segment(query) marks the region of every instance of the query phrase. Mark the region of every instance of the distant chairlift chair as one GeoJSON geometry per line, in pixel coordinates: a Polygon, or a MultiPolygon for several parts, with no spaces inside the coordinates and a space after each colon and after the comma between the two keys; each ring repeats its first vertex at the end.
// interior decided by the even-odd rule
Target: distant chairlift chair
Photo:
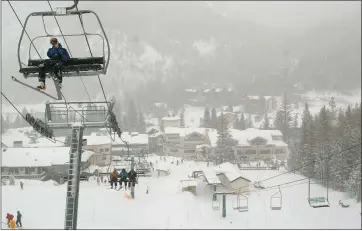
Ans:
{"type": "Polygon", "coordinates": [[[214,198],[212,200],[212,209],[215,211],[220,210],[220,203],[217,198],[217,195],[213,195],[216,197],[216,200],[213,200],[214,198]]]}
{"type": "Polygon", "coordinates": [[[248,210],[248,197],[240,193],[237,196],[236,200],[233,204],[233,209],[238,211],[241,212],[247,212],[248,210]]]}
{"type": "Polygon", "coordinates": [[[279,186],[277,187],[279,188],[278,192],[277,192],[271,196],[270,201],[270,206],[271,210],[281,210],[282,208],[282,194],[279,186]]]}

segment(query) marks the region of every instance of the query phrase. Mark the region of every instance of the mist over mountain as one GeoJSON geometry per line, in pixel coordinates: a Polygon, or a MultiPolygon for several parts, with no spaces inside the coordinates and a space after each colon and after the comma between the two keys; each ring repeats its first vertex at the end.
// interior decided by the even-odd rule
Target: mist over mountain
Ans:
{"type": "MultiPolygon", "coordinates": [[[[361,34],[360,11],[350,11],[343,17],[329,18],[299,30],[295,28],[275,28],[255,21],[226,7],[222,8],[220,2],[159,2],[155,1],[145,2],[118,1],[98,2],[81,2],[78,9],[92,9],[99,15],[111,44],[111,60],[108,74],[101,77],[107,92],[124,98],[137,98],[144,101],[162,100],[165,96],[180,91],[185,87],[196,86],[206,82],[224,85],[230,83],[240,90],[256,94],[275,94],[297,82],[312,83],[314,89],[326,89],[343,90],[354,89],[361,84],[360,48],[361,34]]],[[[15,32],[7,37],[3,35],[3,43],[7,48],[3,54],[8,62],[3,68],[3,85],[18,88],[10,79],[10,75],[19,76],[16,58],[16,45],[21,29],[12,15],[15,32]]],[[[86,94],[81,92],[83,88],[78,78],[72,79],[66,78],[64,92],[68,97],[85,99],[86,94]]],[[[100,98],[102,94],[96,77],[83,77],[84,81],[92,96],[100,98]]],[[[84,18],[86,31],[100,31],[94,19],[89,21],[84,18]]],[[[72,23],[61,23],[62,30],[80,30],[79,21],[72,23]]],[[[41,24],[29,33],[34,36],[43,29],[41,24]]],[[[37,101],[44,98],[27,90],[26,92],[33,95],[32,100],[37,101]]],[[[28,100],[29,96],[17,96],[15,101],[28,100]]],[[[80,50],[79,46],[69,45],[74,53],[80,50]]],[[[55,30],[56,24],[49,23],[47,28],[55,30]]],[[[9,8],[6,3],[2,3],[3,8],[9,8]]],[[[45,4],[41,10],[48,10],[45,4]]],[[[37,80],[31,80],[34,85],[37,80]]]]}

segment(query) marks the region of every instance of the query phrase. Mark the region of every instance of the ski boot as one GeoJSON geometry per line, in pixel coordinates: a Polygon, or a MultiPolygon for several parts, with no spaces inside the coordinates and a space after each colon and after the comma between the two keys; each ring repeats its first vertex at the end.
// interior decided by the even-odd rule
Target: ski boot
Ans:
{"type": "Polygon", "coordinates": [[[45,91],[46,89],[45,83],[44,82],[40,82],[40,84],[41,85],[37,86],[38,91],[39,90],[45,91]]]}

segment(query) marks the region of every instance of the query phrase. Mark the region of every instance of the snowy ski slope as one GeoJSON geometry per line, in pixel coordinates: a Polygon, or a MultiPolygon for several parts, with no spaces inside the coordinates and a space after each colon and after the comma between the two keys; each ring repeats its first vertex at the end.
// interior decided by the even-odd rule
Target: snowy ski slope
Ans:
{"type": "MultiPolygon", "coordinates": [[[[303,181],[281,189],[283,196],[283,208],[279,211],[271,211],[270,206],[270,196],[275,193],[277,189],[271,189],[251,192],[249,198],[249,211],[240,213],[232,209],[233,196],[227,196],[227,218],[221,218],[221,210],[213,211],[211,205],[212,191],[200,181],[197,187],[197,197],[188,192],[181,192],[180,180],[188,179],[188,175],[195,169],[206,167],[206,163],[198,163],[186,161],[178,166],[170,163],[177,158],[168,157],[165,164],[162,160],[162,165],[167,165],[172,173],[168,176],[160,177],[140,178],[139,184],[135,189],[135,200],[129,200],[125,198],[123,188],[119,191],[111,190],[108,184],[97,185],[96,181],[81,182],[78,221],[78,229],[361,229],[361,204],[350,200],[350,208],[342,208],[338,205],[338,201],[345,198],[341,192],[330,192],[329,197],[331,207],[314,209],[309,206],[307,202],[308,184],[303,181]],[[145,193],[145,187],[149,187],[149,194],[145,193]]],[[[3,222],[7,212],[16,213],[17,209],[22,212],[24,229],[63,229],[64,221],[66,185],[57,186],[52,182],[29,181],[24,181],[24,190],[20,190],[19,181],[16,182],[16,186],[2,186],[2,212],[3,222]]],[[[286,174],[279,177],[263,182],[266,187],[304,178],[305,177],[293,174],[286,174]]],[[[248,171],[247,174],[255,180],[261,180],[282,173],[278,171],[248,171]]],[[[311,185],[312,196],[325,196],[326,192],[324,188],[318,185],[311,185]]],[[[153,156],[148,159],[153,162],[161,163],[159,156],[153,156]]],[[[3,223],[2,228],[6,228],[3,223]]]]}

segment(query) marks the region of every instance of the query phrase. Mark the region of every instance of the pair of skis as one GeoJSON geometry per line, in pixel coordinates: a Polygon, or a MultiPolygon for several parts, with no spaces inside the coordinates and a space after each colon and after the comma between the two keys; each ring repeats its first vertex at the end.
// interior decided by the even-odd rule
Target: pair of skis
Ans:
{"type": "Polygon", "coordinates": [[[13,76],[12,75],[12,80],[20,84],[38,92],[51,98],[55,100],[62,100],[62,96],[61,89],[59,83],[59,81],[54,77],[52,77],[52,79],[54,83],[57,93],[57,97],[56,97],[37,88],[32,86],[17,79],[13,76]]]}

